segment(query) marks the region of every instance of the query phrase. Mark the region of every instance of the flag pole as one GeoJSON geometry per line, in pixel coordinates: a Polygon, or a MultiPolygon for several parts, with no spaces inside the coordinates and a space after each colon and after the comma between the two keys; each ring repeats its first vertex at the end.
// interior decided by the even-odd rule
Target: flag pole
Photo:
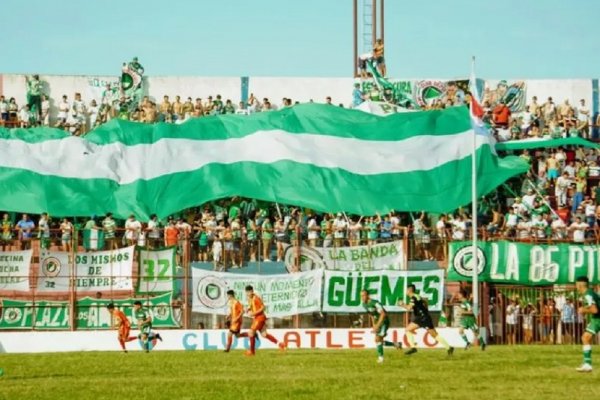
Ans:
{"type": "MultiPolygon", "coordinates": [[[[476,157],[477,139],[475,130],[473,126],[472,133],[472,185],[472,224],[471,228],[472,232],[472,279],[473,311],[475,317],[477,320],[479,313],[479,291],[478,268],[478,260],[477,233],[478,222],[477,209],[477,166],[476,157]]],[[[471,72],[471,76],[473,80],[473,85],[476,85],[475,78],[475,58],[473,55],[472,59],[471,72]]]]}

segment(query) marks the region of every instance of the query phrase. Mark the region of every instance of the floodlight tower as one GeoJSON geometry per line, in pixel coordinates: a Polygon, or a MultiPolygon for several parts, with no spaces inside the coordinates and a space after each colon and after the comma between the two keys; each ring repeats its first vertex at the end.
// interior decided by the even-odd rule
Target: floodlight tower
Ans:
{"type": "Polygon", "coordinates": [[[377,39],[384,39],[384,0],[353,0],[353,45],[354,67],[354,76],[359,77],[358,62],[359,55],[366,53],[371,52],[377,39]]]}

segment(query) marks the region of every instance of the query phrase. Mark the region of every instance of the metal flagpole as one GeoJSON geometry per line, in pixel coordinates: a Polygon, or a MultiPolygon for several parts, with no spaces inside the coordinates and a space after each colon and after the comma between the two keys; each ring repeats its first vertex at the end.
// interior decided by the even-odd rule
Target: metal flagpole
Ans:
{"type": "MultiPolygon", "coordinates": [[[[476,157],[477,139],[475,130],[473,126],[472,133],[473,137],[472,138],[472,224],[471,228],[472,232],[472,278],[473,312],[476,320],[479,314],[479,292],[478,269],[478,260],[477,231],[478,224],[477,211],[477,170],[476,157]]],[[[473,56],[472,60],[471,77],[473,81],[472,84],[476,86],[475,77],[475,57],[473,56]]]]}

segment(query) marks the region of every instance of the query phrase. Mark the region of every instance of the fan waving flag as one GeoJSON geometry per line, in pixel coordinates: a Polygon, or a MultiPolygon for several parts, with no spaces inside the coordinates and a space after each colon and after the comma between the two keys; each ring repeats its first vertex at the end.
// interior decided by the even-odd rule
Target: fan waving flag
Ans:
{"type": "MultiPolygon", "coordinates": [[[[101,215],[109,211],[121,218],[133,213],[140,219],[155,213],[161,217],[223,197],[238,196],[301,206],[321,211],[335,212],[340,211],[368,215],[391,210],[449,212],[470,202],[472,131],[468,108],[459,107],[435,111],[395,114],[383,117],[327,105],[305,104],[278,111],[248,115],[223,115],[193,119],[180,125],[158,123],[151,125],[114,119],[82,137],[73,137],[58,129],[44,128],[0,130],[0,173],[3,185],[0,209],[35,213],[49,212],[53,215],[101,215]]],[[[478,194],[484,195],[513,176],[527,171],[527,163],[517,157],[499,158],[495,155],[489,137],[477,136],[478,194]]]]}

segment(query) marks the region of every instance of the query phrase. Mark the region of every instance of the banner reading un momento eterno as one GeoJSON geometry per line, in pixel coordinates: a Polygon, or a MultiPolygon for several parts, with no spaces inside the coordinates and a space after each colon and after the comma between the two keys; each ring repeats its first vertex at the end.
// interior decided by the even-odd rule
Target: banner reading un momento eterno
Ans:
{"type": "Polygon", "coordinates": [[[235,291],[237,298],[244,304],[248,304],[244,290],[247,285],[252,285],[257,294],[261,297],[265,305],[265,311],[268,317],[282,317],[318,311],[321,307],[321,293],[323,270],[316,270],[292,274],[268,275],[259,275],[224,273],[204,270],[194,267],[192,271],[193,283],[193,296],[192,311],[197,312],[224,315],[228,313],[226,292],[231,289],[235,291]]]}

